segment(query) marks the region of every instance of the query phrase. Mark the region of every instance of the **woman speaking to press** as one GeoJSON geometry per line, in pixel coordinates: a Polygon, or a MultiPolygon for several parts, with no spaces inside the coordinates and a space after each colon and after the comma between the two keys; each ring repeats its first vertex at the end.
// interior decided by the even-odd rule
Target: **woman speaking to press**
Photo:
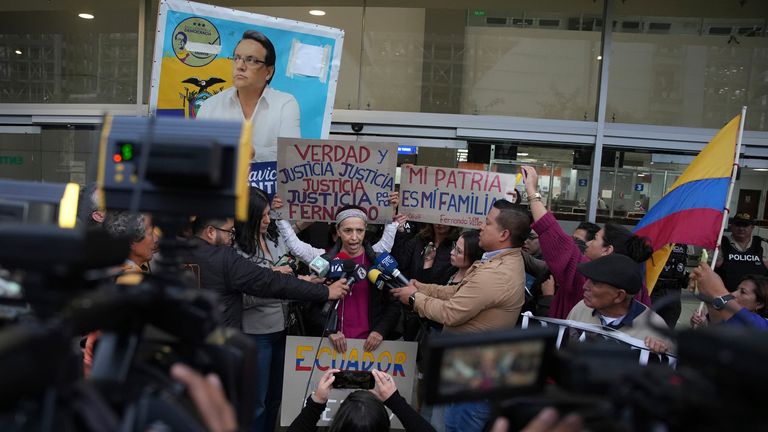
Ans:
{"type": "MultiPolygon", "coordinates": [[[[325,331],[337,352],[347,352],[346,338],[365,339],[364,350],[374,351],[396,326],[401,309],[395,299],[388,295],[387,291],[377,289],[365,278],[352,284],[349,295],[338,303],[336,308],[337,316],[335,331],[325,331]]],[[[349,260],[367,270],[376,261],[376,253],[390,252],[399,225],[405,221],[405,215],[396,215],[393,222],[386,225],[382,238],[379,242],[371,246],[365,238],[368,221],[367,214],[362,208],[355,206],[343,206],[337,211],[335,221],[338,238],[335,245],[331,247],[330,252],[313,247],[299,240],[288,221],[278,221],[277,225],[281,236],[285,239],[287,247],[294,256],[307,263],[320,256],[328,256],[330,261],[334,259],[349,260]]],[[[399,201],[399,196],[396,192],[390,194],[390,205],[395,208],[399,201]]],[[[273,201],[272,209],[279,209],[283,205],[281,199],[276,197],[273,201]]]]}

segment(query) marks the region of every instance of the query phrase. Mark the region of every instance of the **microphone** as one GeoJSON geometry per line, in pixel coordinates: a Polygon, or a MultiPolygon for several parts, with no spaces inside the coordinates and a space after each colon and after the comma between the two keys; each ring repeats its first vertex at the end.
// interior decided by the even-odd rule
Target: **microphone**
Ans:
{"type": "Polygon", "coordinates": [[[383,274],[394,278],[396,281],[404,286],[410,284],[410,281],[397,269],[398,265],[395,259],[387,252],[383,252],[378,255],[374,263],[375,267],[380,270],[383,274]]]}
{"type": "MultiPolygon", "coordinates": [[[[338,280],[343,278],[347,278],[347,285],[350,286],[358,280],[353,280],[356,274],[358,268],[365,272],[365,270],[354,262],[350,258],[346,253],[341,252],[329,264],[329,269],[326,278],[330,280],[338,280]]],[[[323,307],[321,313],[324,315],[329,313],[332,308],[335,309],[338,307],[339,300],[327,301],[323,307]]]]}
{"type": "Polygon", "coordinates": [[[368,278],[371,283],[379,290],[381,290],[385,287],[390,288],[398,288],[402,287],[402,285],[376,268],[372,268],[368,274],[368,278]]]}
{"type": "Polygon", "coordinates": [[[350,286],[362,280],[365,280],[367,276],[367,272],[364,268],[350,260],[346,260],[345,263],[345,277],[348,279],[346,284],[350,286]],[[351,263],[351,266],[347,265],[351,263]]]}
{"type": "Polygon", "coordinates": [[[329,270],[329,262],[320,256],[318,256],[312,260],[309,264],[310,271],[323,279],[326,276],[329,270]]]}
{"type": "Polygon", "coordinates": [[[329,264],[329,269],[325,277],[328,280],[335,281],[340,279],[345,276],[344,261],[337,258],[332,260],[329,264]]]}
{"type": "Polygon", "coordinates": [[[384,286],[384,282],[383,273],[379,269],[373,268],[368,272],[367,277],[370,282],[379,290],[382,290],[384,286]]]}

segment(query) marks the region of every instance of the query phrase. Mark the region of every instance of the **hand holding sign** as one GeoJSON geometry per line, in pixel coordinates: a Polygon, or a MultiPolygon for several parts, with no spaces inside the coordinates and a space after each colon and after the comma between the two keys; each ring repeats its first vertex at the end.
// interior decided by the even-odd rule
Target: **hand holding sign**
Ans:
{"type": "Polygon", "coordinates": [[[475,228],[482,226],[489,211],[497,200],[507,198],[515,193],[515,176],[498,172],[408,165],[403,168],[401,179],[401,194],[400,212],[407,215],[409,220],[428,223],[475,228]]]}

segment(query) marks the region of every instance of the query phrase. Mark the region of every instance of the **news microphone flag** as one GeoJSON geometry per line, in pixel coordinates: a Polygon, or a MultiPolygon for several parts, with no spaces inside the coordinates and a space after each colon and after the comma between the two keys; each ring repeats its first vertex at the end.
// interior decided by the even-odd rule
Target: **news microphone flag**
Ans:
{"type": "Polygon", "coordinates": [[[716,247],[721,232],[726,204],[737,158],[736,149],[743,123],[743,111],[715,135],[661,199],[652,207],[634,229],[634,234],[648,239],[654,251],[653,257],[646,262],[646,288],[651,292],[672,250],[671,244],[680,243],[712,249],[716,247]]]}
{"type": "Polygon", "coordinates": [[[367,278],[368,277],[369,282],[371,282],[378,290],[382,290],[384,284],[384,280],[382,277],[382,273],[379,269],[373,268],[368,272],[367,278]]]}
{"type": "Polygon", "coordinates": [[[400,283],[404,286],[409,284],[410,282],[399,270],[397,267],[398,265],[396,261],[388,252],[383,252],[378,255],[374,263],[374,265],[377,269],[381,270],[383,274],[393,277],[400,283]]]}
{"type": "Polygon", "coordinates": [[[319,277],[324,278],[329,270],[329,262],[320,256],[313,259],[309,264],[310,270],[319,277]]]}

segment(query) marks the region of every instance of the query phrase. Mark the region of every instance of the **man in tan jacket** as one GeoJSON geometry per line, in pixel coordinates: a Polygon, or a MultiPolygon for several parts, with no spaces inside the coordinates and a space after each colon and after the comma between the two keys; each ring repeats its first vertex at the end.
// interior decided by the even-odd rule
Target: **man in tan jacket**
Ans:
{"type": "MultiPolygon", "coordinates": [[[[496,201],[480,230],[480,246],[486,251],[481,260],[473,263],[460,284],[453,286],[444,286],[420,283],[413,280],[405,287],[392,290],[393,295],[405,304],[410,304],[419,315],[444,325],[444,332],[479,332],[515,326],[524,302],[525,271],[521,248],[530,231],[531,217],[527,212],[507,201],[496,201]]],[[[446,432],[481,432],[490,418],[490,406],[486,401],[458,404],[452,404],[446,407],[445,418],[446,432]]]]}
{"type": "Polygon", "coordinates": [[[486,218],[485,224],[480,228],[480,245],[486,252],[481,260],[474,263],[460,284],[451,286],[426,284],[413,280],[408,286],[392,290],[393,295],[405,304],[410,304],[419,315],[444,325],[444,332],[477,332],[514,326],[517,320],[524,301],[524,285],[525,275],[521,247],[530,230],[530,219],[527,213],[506,200],[496,202],[486,218]]]}

